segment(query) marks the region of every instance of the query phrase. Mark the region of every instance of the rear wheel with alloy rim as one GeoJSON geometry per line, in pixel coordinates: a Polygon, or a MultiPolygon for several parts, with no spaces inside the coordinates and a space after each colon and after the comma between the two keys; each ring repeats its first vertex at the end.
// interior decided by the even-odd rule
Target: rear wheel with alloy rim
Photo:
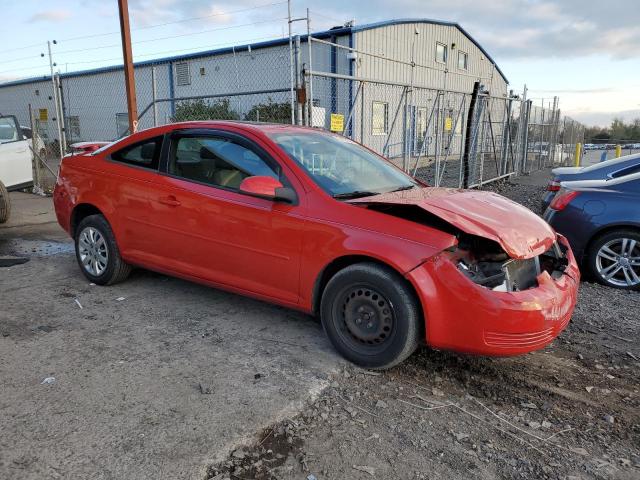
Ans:
{"type": "Polygon", "coordinates": [[[122,260],[116,241],[110,226],[102,215],[92,215],[84,218],[76,229],[75,241],[77,261],[83,273],[91,282],[101,285],[110,285],[124,280],[130,273],[131,267],[122,260]]]}
{"type": "Polygon", "coordinates": [[[106,269],[109,258],[109,253],[105,239],[101,232],[92,226],[87,226],[80,232],[78,242],[78,257],[83,268],[90,274],[94,276],[99,276],[103,274],[106,269]]]}
{"type": "Polygon", "coordinates": [[[389,268],[372,263],[361,263],[347,267],[336,274],[328,283],[323,294],[321,304],[321,319],[326,332],[334,347],[347,359],[363,367],[380,369],[389,368],[401,362],[414,352],[421,338],[423,321],[415,295],[406,280],[389,268]]]}
{"type": "Polygon", "coordinates": [[[632,230],[616,230],[605,234],[596,239],[589,250],[587,259],[589,269],[599,283],[619,289],[640,289],[640,232],[632,230]]]}

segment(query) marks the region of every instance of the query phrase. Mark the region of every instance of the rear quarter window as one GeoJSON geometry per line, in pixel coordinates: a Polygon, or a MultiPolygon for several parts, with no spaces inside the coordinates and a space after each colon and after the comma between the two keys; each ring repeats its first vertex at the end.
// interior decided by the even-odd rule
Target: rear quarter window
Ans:
{"type": "Polygon", "coordinates": [[[123,163],[144,168],[156,170],[158,169],[160,153],[162,141],[162,137],[157,137],[145,140],[125,147],[111,154],[111,159],[123,163]]]}
{"type": "Polygon", "coordinates": [[[611,178],[619,178],[636,173],[640,172],[640,164],[636,165],[614,172],[611,174],[611,178]]]}

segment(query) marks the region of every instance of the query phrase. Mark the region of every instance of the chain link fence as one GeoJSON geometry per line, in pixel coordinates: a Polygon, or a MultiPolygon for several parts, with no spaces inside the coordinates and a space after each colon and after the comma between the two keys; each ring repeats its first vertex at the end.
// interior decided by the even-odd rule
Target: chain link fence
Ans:
{"type": "Polygon", "coordinates": [[[392,59],[321,40],[311,39],[315,43],[331,47],[333,56],[331,72],[311,68],[304,73],[308,93],[307,108],[311,114],[310,125],[340,132],[388,158],[400,168],[434,186],[473,188],[515,174],[526,174],[543,168],[572,163],[575,144],[583,141],[584,126],[560,114],[558,99],[535,106],[532,99],[504,92],[500,94],[501,86],[493,70],[478,77],[419,64],[413,60],[392,59]],[[358,67],[335,68],[348,63],[345,58],[354,62],[358,67]],[[383,79],[391,72],[403,82],[383,79]],[[425,83],[439,85],[443,88],[426,87],[425,83]]]}
{"type": "MultiPolygon", "coordinates": [[[[506,85],[494,65],[476,75],[427,65],[425,54],[414,49],[397,52],[392,56],[373,53],[350,47],[345,37],[330,36],[326,39],[298,37],[253,49],[250,45],[138,64],[134,67],[140,129],[186,120],[235,120],[307,125],[340,133],[387,157],[400,168],[432,185],[455,187],[477,187],[504,177],[571,162],[576,143],[582,142],[584,126],[561,115],[557,99],[545,102],[506,92],[506,85]]],[[[16,82],[0,87],[0,105],[2,113],[16,115],[21,124],[33,127],[33,147],[38,156],[39,184],[47,186],[52,183],[60,156],[60,141],[64,146],[83,141],[111,141],[129,133],[123,70],[120,66],[58,76],[53,83],[50,79],[16,82]]]]}

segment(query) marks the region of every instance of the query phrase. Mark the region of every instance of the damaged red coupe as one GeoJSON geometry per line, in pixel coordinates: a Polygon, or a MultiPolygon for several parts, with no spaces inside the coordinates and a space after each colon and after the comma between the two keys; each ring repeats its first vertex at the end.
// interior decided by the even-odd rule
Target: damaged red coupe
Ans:
{"type": "Polygon", "coordinates": [[[124,280],[133,267],[141,267],[240,293],[319,315],[326,333],[337,350],[349,360],[367,368],[388,368],[406,359],[422,341],[432,347],[485,355],[515,355],[539,349],[551,342],[568,325],[576,300],[580,272],[566,240],[528,209],[493,193],[428,187],[407,175],[370,150],[341,136],[300,127],[232,122],[189,122],[150,129],[92,151],[63,158],[53,198],[59,223],[75,239],[77,260],[84,275],[95,284],[108,285],[124,280]]]}

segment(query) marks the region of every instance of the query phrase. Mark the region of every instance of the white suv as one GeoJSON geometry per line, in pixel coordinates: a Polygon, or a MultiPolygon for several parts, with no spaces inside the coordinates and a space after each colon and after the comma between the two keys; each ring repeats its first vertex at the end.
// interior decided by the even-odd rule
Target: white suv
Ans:
{"type": "Polygon", "coordinates": [[[13,190],[29,186],[33,183],[32,164],[32,154],[29,148],[29,141],[25,136],[15,116],[0,116],[0,224],[8,220],[10,209],[8,190],[13,190]]]}

